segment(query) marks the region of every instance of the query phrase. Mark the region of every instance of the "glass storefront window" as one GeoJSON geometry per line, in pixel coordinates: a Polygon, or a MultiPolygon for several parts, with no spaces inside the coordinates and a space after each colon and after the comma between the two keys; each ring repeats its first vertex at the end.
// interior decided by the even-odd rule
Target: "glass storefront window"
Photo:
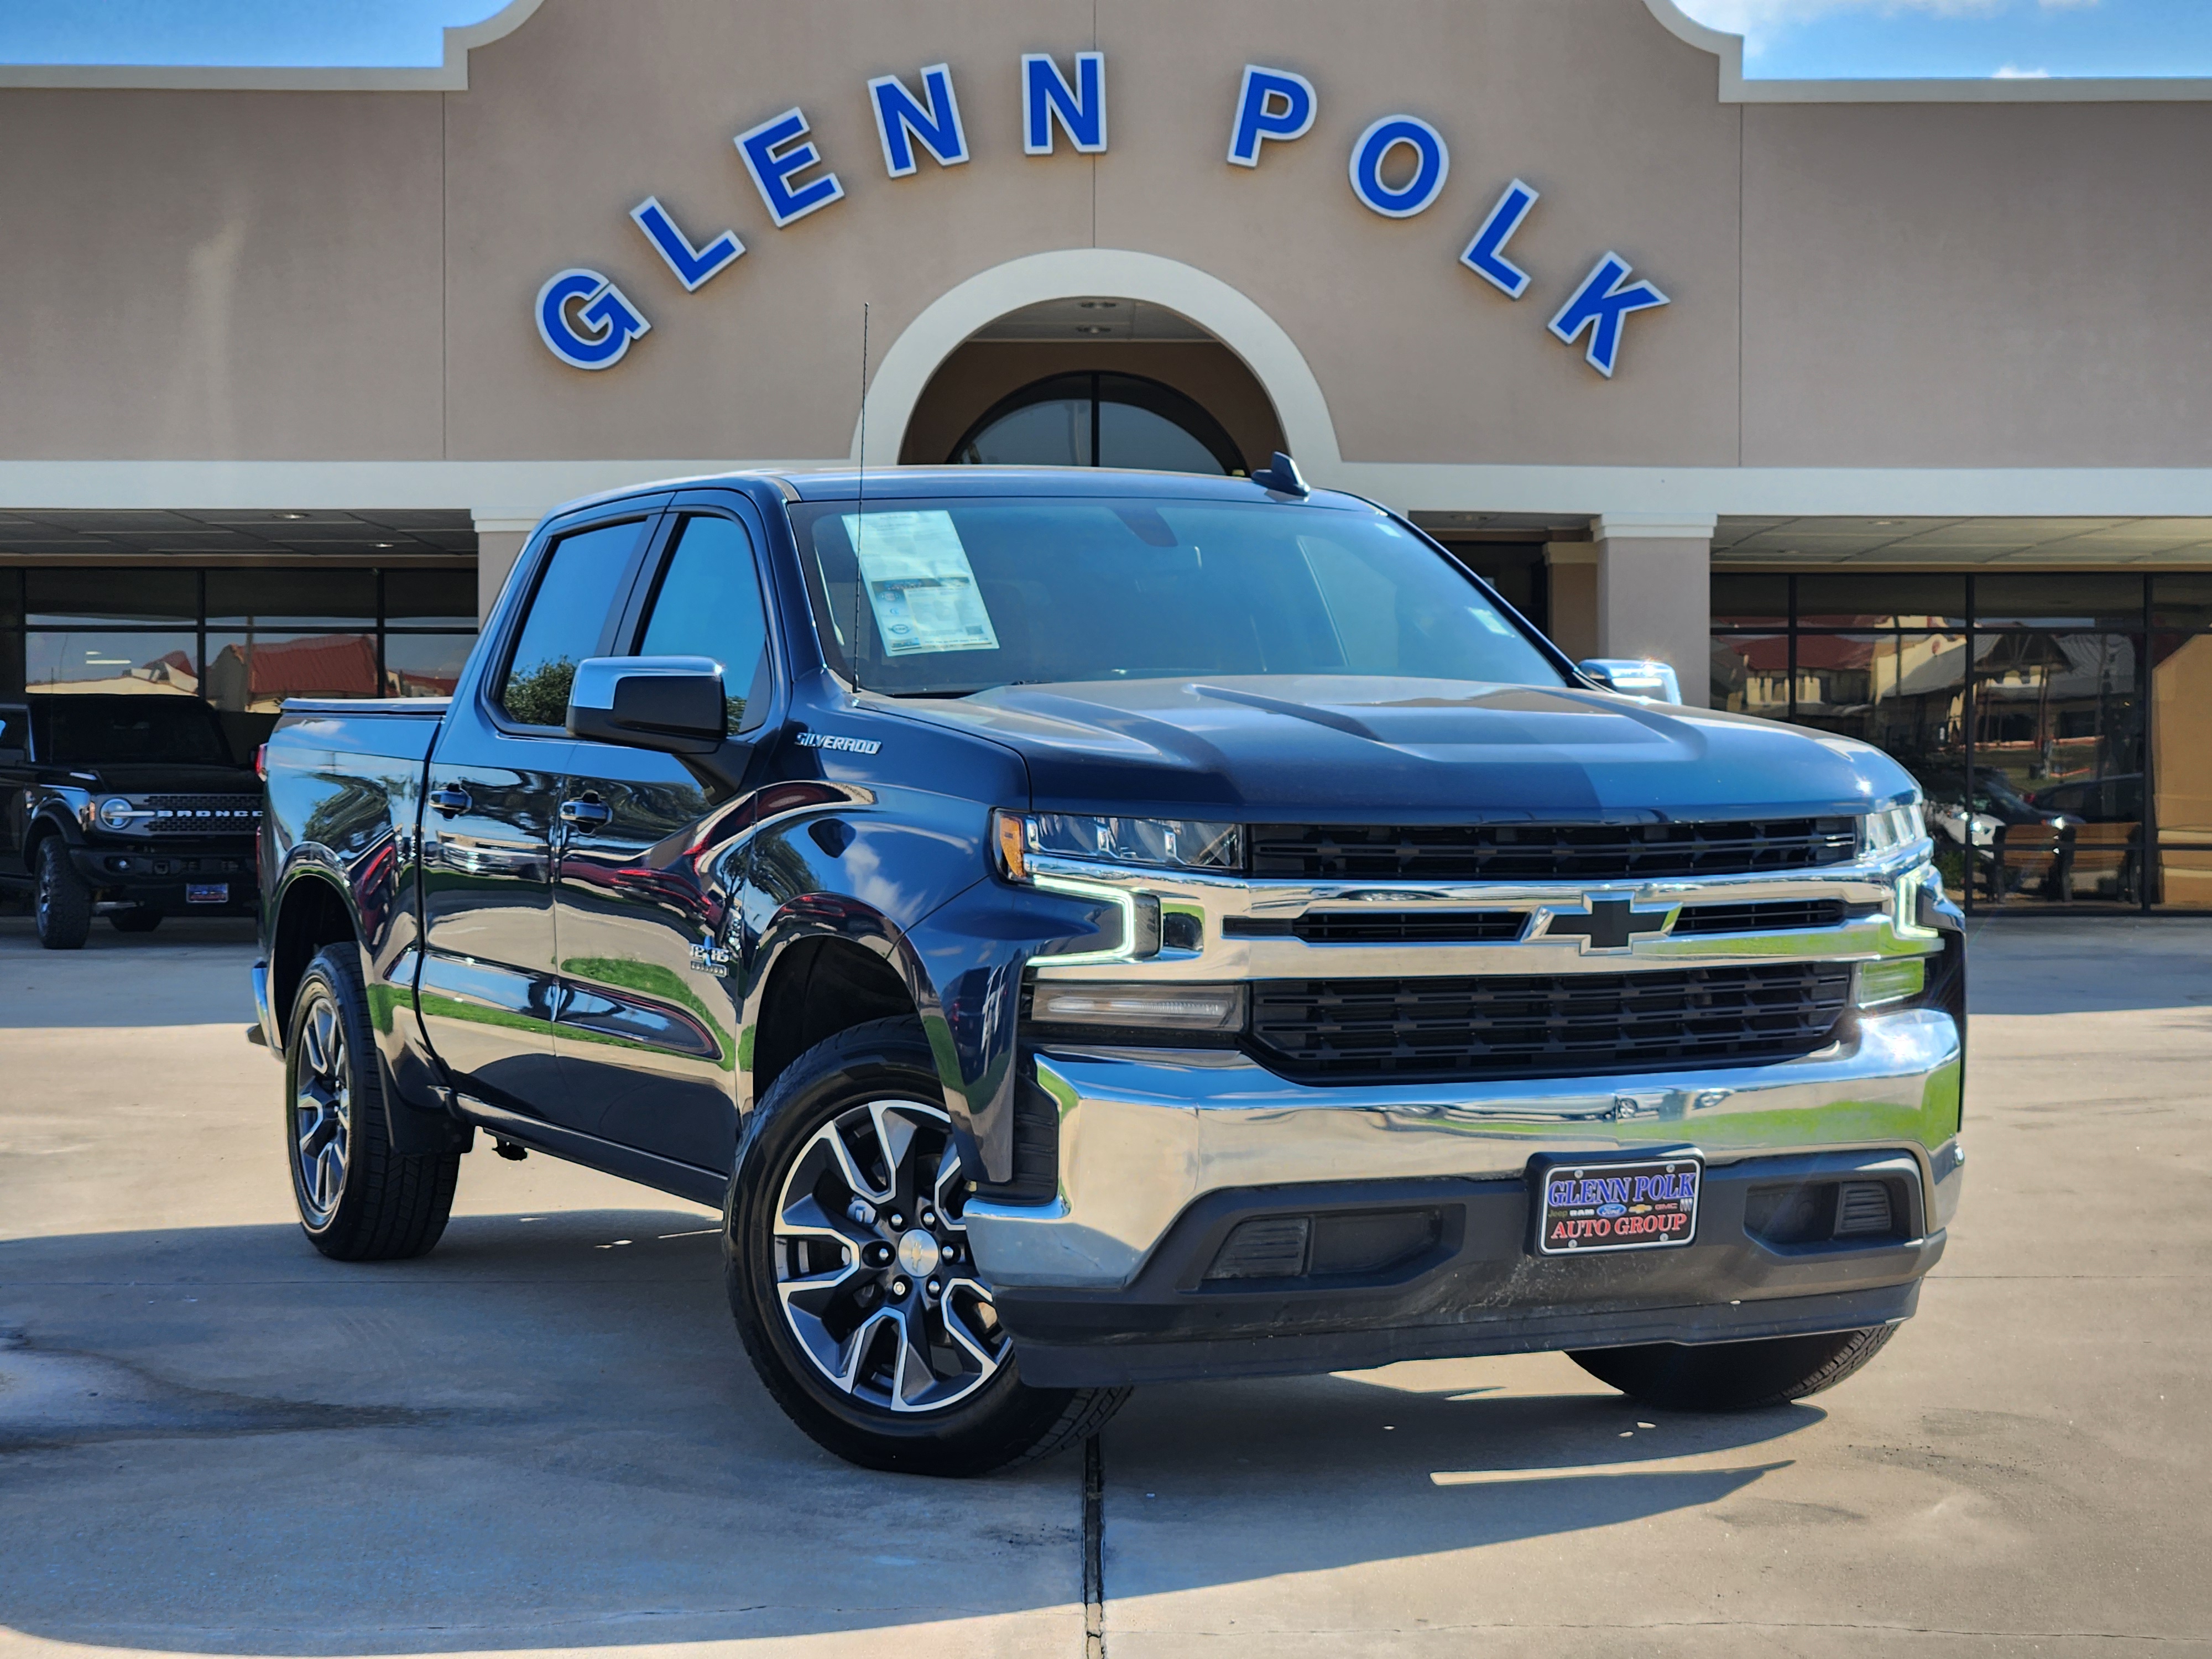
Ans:
{"type": "Polygon", "coordinates": [[[1961,575],[1875,572],[1844,574],[1808,573],[1796,578],[1796,622],[1800,628],[1863,629],[1866,628],[1963,629],[1966,620],[1966,579],[1961,575]]]}
{"type": "Polygon", "coordinates": [[[377,618],[376,571],[367,569],[242,568],[210,570],[207,574],[207,625],[216,628],[234,629],[352,627],[374,629],[377,618]]]}
{"type": "Polygon", "coordinates": [[[463,666],[477,640],[474,635],[417,635],[390,634],[386,636],[384,663],[384,694],[388,696],[422,697],[449,697],[455,689],[463,666]]]}
{"type": "Polygon", "coordinates": [[[2011,571],[1967,574],[1831,572],[1721,574],[1714,577],[1713,705],[1863,738],[1894,756],[1921,781],[1947,886],[1972,905],[2212,908],[2212,575],[2011,571]]]}
{"type": "Polygon", "coordinates": [[[473,631],[477,624],[477,577],[473,571],[402,569],[385,572],[384,617],[387,626],[453,628],[473,631]]]}
{"type": "Polygon", "coordinates": [[[1783,720],[1789,718],[1790,708],[1790,636],[1785,633],[1716,635],[1712,645],[1711,672],[1711,704],[1717,709],[1783,720]]]}
{"type": "Polygon", "coordinates": [[[200,603],[198,572],[189,569],[147,569],[91,566],[71,569],[32,569],[26,572],[26,609],[31,627],[108,626],[117,624],[180,623],[189,627],[198,621],[200,603]]]}
{"type": "Polygon", "coordinates": [[[198,694],[200,689],[197,633],[165,631],[128,632],[33,630],[25,636],[24,689],[33,693],[80,692],[198,694]]]}
{"type": "Polygon", "coordinates": [[[205,695],[220,710],[276,715],[287,697],[374,697],[378,689],[376,641],[374,633],[279,635],[210,633],[207,637],[205,695]]]}

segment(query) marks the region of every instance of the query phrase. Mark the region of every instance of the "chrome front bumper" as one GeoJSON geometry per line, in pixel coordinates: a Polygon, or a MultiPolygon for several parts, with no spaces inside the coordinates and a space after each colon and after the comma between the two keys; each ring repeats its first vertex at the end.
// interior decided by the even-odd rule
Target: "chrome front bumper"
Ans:
{"type": "Polygon", "coordinates": [[[1128,1285],[1177,1217],[1197,1198],[1229,1188],[1411,1177],[1518,1176],[1538,1152],[1593,1155],[1650,1146],[1693,1146],[1714,1164],[1777,1152],[1875,1151],[1908,1153],[1918,1165],[1932,1231],[1948,1224],[1960,1186],[1956,1145],[1962,1069],[1960,1033],[1948,1013],[1919,1010],[1860,1017],[1855,1037],[1808,1057],[1763,1066],[1500,1084],[1322,1087],[1290,1083],[1234,1052],[1053,1048],[1038,1054],[1037,1079],[1059,1103],[1059,1195],[1048,1204],[971,1201],[964,1215],[977,1266],[994,1285],[1110,1291],[1128,1285]]]}

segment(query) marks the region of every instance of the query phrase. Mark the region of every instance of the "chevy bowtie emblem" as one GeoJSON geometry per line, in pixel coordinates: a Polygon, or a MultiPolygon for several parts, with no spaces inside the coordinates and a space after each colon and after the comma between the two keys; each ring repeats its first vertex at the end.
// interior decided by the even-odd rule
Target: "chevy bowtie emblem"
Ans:
{"type": "Polygon", "coordinates": [[[1583,953],[1626,952],[1637,941],[1665,938],[1674,906],[1640,908],[1626,897],[1592,897],[1583,912],[1547,910],[1547,922],[1540,937],[1553,939],[1572,937],[1581,939],[1583,953]]]}

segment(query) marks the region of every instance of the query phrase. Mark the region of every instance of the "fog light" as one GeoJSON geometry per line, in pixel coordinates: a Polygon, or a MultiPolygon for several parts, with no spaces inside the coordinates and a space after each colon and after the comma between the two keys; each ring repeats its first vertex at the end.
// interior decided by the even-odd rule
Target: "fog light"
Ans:
{"type": "Polygon", "coordinates": [[[1237,1030],[1243,1024],[1244,988],[1239,985],[1045,983],[1036,986],[1032,1002],[1033,1018],[1045,1024],[1078,1024],[1121,1027],[1219,1032],[1237,1030]]]}
{"type": "Polygon", "coordinates": [[[1911,957],[1859,965],[1856,1003],[1863,1009],[1899,1002],[1919,995],[1925,988],[1925,963],[1923,958],[1911,957]]]}

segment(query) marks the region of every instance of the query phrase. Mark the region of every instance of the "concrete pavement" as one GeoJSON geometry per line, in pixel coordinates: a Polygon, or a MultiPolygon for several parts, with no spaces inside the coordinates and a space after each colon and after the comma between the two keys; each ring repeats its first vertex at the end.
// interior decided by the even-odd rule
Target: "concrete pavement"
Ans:
{"type": "MultiPolygon", "coordinates": [[[[276,1066],[242,1041],[250,944],[237,928],[199,922],[61,957],[38,951],[21,919],[0,917],[0,1659],[88,1651],[324,1655],[665,1650],[1083,1654],[1081,1458],[960,1486],[872,1475],[831,1461],[787,1425],[753,1381],[723,1308],[708,1212],[545,1159],[468,1158],[447,1242],[423,1261],[365,1267],[326,1263],[296,1233],[280,1150],[276,1066]]],[[[1703,1419],[1632,1407],[1557,1356],[1408,1365],[1353,1376],[1144,1389],[1103,1437],[1105,1647],[1117,1659],[1182,1654],[2181,1653],[2208,1650],[2212,1228],[2197,1202],[2211,1176],[2212,927],[2105,920],[1990,925],[1978,938],[1966,1207],[1916,1319],[1865,1373],[1803,1407],[1703,1419]]]]}

